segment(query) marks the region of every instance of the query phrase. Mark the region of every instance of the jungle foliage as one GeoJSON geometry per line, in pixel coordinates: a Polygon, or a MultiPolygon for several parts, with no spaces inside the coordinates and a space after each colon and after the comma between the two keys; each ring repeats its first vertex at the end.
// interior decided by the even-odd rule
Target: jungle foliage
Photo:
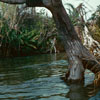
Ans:
{"type": "MultiPolygon", "coordinates": [[[[60,36],[56,33],[58,33],[55,25],[53,19],[46,14],[44,10],[41,10],[40,13],[36,13],[36,12],[35,8],[25,8],[25,6],[23,5],[15,6],[2,3],[0,3],[1,10],[0,11],[0,56],[6,57],[9,56],[23,56],[32,55],[38,53],[51,53],[61,51],[61,52],[65,50],[64,49],[61,42],[58,40],[60,40],[59,38],[60,36]]],[[[66,4],[68,8],[67,9],[68,13],[73,24],[78,32],[82,34],[78,34],[79,36],[82,40],[83,41],[82,37],[83,35],[82,33],[84,25],[88,23],[89,23],[88,26],[91,32],[92,37],[100,43],[100,6],[98,6],[96,11],[92,15],[90,19],[85,22],[83,20],[87,13],[85,12],[85,8],[81,3],[76,9],[73,5],[69,4],[66,4]],[[75,27],[78,26],[78,28],[75,27]]]]}
{"type": "Polygon", "coordinates": [[[52,46],[52,42],[53,38],[57,36],[56,32],[57,33],[54,22],[52,19],[53,18],[48,17],[48,15],[44,16],[44,12],[45,13],[42,9],[40,13],[36,13],[35,10],[35,8],[26,8],[23,6],[14,6],[6,4],[0,3],[1,10],[0,11],[0,56],[22,56],[31,55],[35,53],[45,53],[50,52],[52,46]]]}

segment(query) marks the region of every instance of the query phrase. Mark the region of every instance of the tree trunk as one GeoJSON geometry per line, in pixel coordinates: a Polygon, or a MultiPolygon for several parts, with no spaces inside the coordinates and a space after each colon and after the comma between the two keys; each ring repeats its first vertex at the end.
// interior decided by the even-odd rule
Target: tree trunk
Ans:
{"type": "MultiPolygon", "coordinates": [[[[89,51],[85,48],[81,42],[82,41],[78,38],[77,33],[76,33],[72,24],[69,17],[64,8],[61,0],[26,0],[26,2],[27,6],[31,6],[35,7],[36,6],[41,7],[41,6],[45,7],[51,11],[53,15],[55,21],[59,32],[61,36],[62,41],[64,44],[65,49],[68,57],[69,63],[70,64],[69,67],[69,71],[67,77],[68,75],[68,80],[74,81],[79,80],[83,80],[84,78],[84,70],[86,67],[85,65],[88,61],[91,66],[89,67],[88,68],[94,72],[94,73],[100,71],[100,65],[93,55],[91,55],[89,51]],[[93,66],[96,65],[95,67],[93,66]],[[95,70],[98,69],[97,71],[95,70]]],[[[10,2],[14,0],[2,0],[3,2],[6,1],[10,1],[10,2]]]]}
{"type": "Polygon", "coordinates": [[[68,58],[70,66],[69,65],[68,80],[83,80],[84,78],[84,68],[86,68],[85,64],[90,61],[90,64],[90,65],[93,65],[93,66],[89,67],[87,67],[91,70],[91,69],[96,63],[98,66],[95,66],[95,69],[93,70],[92,71],[95,72],[94,70],[97,69],[99,69],[98,72],[100,69],[100,65],[99,64],[96,60],[94,56],[90,54],[90,53],[82,44],[80,39],[78,38],[77,33],[76,33],[68,15],[65,10],[63,6],[61,1],[59,0],[55,0],[55,1],[53,0],[53,2],[52,7],[47,8],[52,12],[52,13],[58,29],[60,34],[61,34],[61,38],[63,43],[64,43],[64,45],[68,58]],[[87,59],[88,60],[83,60],[83,58],[87,59]],[[92,63],[93,63],[92,61],[94,61],[94,63],[95,64],[91,64],[92,63]]]}

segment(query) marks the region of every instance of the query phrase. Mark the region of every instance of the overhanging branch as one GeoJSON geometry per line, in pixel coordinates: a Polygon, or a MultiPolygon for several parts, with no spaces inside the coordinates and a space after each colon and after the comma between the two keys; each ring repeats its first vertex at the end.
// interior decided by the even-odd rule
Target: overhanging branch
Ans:
{"type": "Polygon", "coordinates": [[[44,5],[43,4],[43,0],[26,0],[26,5],[29,7],[43,7],[44,5]]]}
{"type": "Polygon", "coordinates": [[[0,2],[2,2],[10,4],[22,4],[26,3],[26,0],[0,0],[0,2]]]}

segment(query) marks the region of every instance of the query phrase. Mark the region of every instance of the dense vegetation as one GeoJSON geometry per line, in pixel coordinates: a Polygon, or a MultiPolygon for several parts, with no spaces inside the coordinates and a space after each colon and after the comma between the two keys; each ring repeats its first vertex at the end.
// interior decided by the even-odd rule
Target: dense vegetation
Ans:
{"type": "MultiPolygon", "coordinates": [[[[50,53],[54,52],[63,51],[62,45],[59,41],[59,35],[57,34],[57,30],[54,23],[53,19],[49,17],[48,17],[47,13],[44,17],[44,13],[45,13],[42,9],[40,13],[36,13],[35,9],[33,8],[25,8],[23,4],[23,6],[14,6],[0,3],[1,10],[0,11],[0,56],[5,56],[3,57],[12,56],[23,56],[32,55],[38,53],[50,53]]],[[[69,4],[66,4],[70,7],[67,10],[69,11],[69,15],[75,27],[77,26],[80,27],[81,30],[77,30],[81,33],[83,31],[82,27],[88,23],[84,23],[84,20],[81,19],[85,17],[84,16],[82,16],[83,9],[85,11],[82,6],[79,5],[77,8],[74,8],[73,5],[69,4]]],[[[100,41],[100,6],[99,6],[96,11],[89,20],[89,26],[88,26],[94,39],[96,39],[99,43],[100,41]]],[[[82,38],[82,34],[80,34],[80,38],[84,41],[82,38]]]]}
{"type": "Polygon", "coordinates": [[[56,44],[52,45],[52,43],[54,38],[56,38],[57,34],[55,33],[57,33],[53,19],[48,17],[49,16],[42,16],[44,15],[44,11],[42,9],[40,13],[36,13],[34,8],[24,8],[24,6],[15,6],[4,4],[1,3],[0,6],[1,6],[0,21],[0,55],[3,56],[20,56],[31,55],[35,53],[45,53],[52,52],[53,50],[53,46],[56,44]]]}
{"type": "Polygon", "coordinates": [[[91,34],[95,40],[97,40],[100,44],[100,5],[99,5],[96,10],[92,15],[90,19],[88,20],[91,22],[92,26],[90,27],[91,33],[91,34]]]}

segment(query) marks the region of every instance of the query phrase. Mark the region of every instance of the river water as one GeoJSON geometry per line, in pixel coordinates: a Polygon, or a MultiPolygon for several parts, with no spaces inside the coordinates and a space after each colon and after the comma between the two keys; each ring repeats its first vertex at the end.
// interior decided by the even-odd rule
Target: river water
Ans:
{"type": "Polygon", "coordinates": [[[94,74],[88,71],[86,71],[85,78],[85,84],[83,85],[73,84],[69,85],[65,82],[63,81],[61,77],[64,75],[67,70],[68,66],[68,63],[65,56],[67,54],[56,54],[58,55],[52,54],[53,55],[46,54],[43,55],[38,55],[31,57],[24,57],[10,58],[0,59],[0,100],[100,100],[100,94],[99,89],[96,89],[95,87],[91,85],[94,78],[94,74]]]}

